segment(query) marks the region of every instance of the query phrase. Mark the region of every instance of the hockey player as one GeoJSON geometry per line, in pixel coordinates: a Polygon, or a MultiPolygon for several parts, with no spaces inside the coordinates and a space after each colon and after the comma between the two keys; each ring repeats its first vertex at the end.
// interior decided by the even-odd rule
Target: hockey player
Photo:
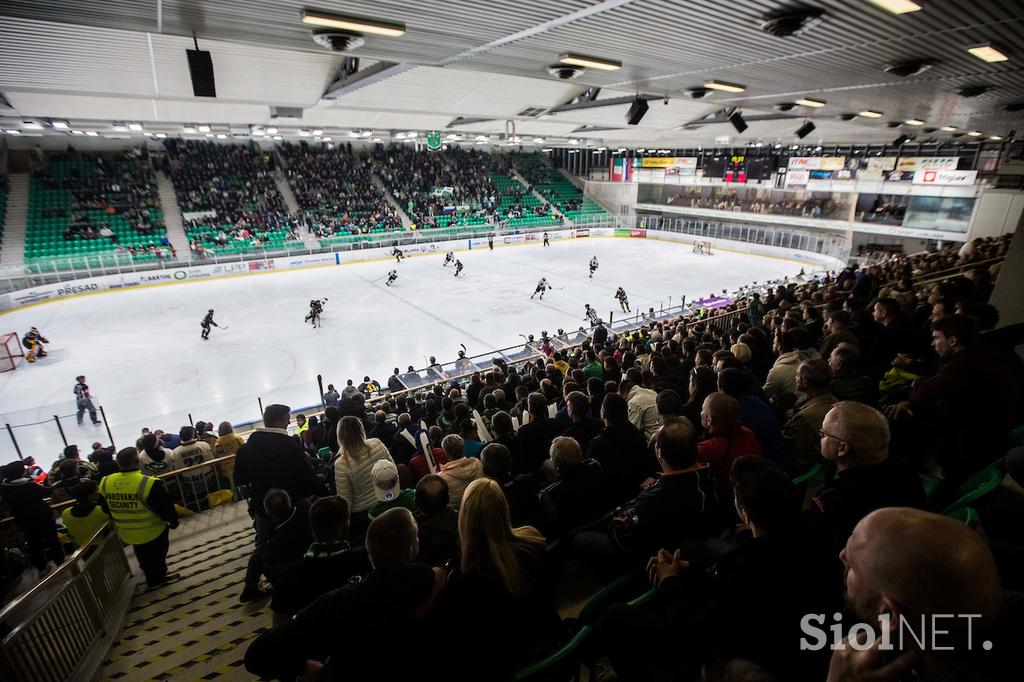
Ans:
{"type": "Polygon", "coordinates": [[[589,304],[585,304],[585,317],[584,319],[590,322],[591,326],[596,326],[599,321],[599,317],[595,309],[592,308],[589,304]]]}
{"type": "Polygon", "coordinates": [[[623,312],[630,312],[629,301],[626,293],[622,287],[619,287],[616,292],[614,296],[619,302],[623,312]]]}
{"type": "Polygon", "coordinates": [[[542,277],[539,281],[536,287],[535,291],[531,296],[531,300],[540,293],[540,299],[544,299],[543,298],[544,293],[549,286],[546,278],[542,277]]]}
{"type": "Polygon", "coordinates": [[[28,349],[28,353],[26,357],[27,361],[31,363],[35,362],[37,356],[41,358],[48,355],[43,344],[50,342],[46,338],[42,336],[36,327],[31,327],[30,331],[25,334],[22,339],[23,346],[28,349]]]}
{"type": "Polygon", "coordinates": [[[460,260],[456,259],[455,262],[455,272],[453,276],[458,277],[464,267],[460,260]]]}
{"type": "Polygon", "coordinates": [[[494,235],[489,233],[488,238],[488,244],[489,250],[493,251],[494,245],[494,235]]]}
{"type": "Polygon", "coordinates": [[[201,337],[204,340],[208,340],[211,329],[211,326],[219,326],[214,320],[214,309],[209,309],[207,314],[203,319],[201,323],[202,332],[201,337]]]}
{"type": "Polygon", "coordinates": [[[594,273],[595,273],[599,266],[597,258],[595,254],[590,261],[589,266],[589,278],[593,278],[594,273]]]}
{"type": "Polygon", "coordinates": [[[398,276],[397,270],[393,269],[388,273],[388,277],[386,282],[386,286],[390,286],[397,280],[398,276]]]}
{"type": "Polygon", "coordinates": [[[445,268],[449,264],[453,262],[455,259],[453,252],[449,251],[446,255],[443,265],[445,268]]]}
{"type": "Polygon", "coordinates": [[[543,234],[543,246],[546,247],[550,246],[549,235],[549,234],[546,230],[543,234]]]}
{"type": "Polygon", "coordinates": [[[400,263],[404,257],[403,253],[397,246],[393,248],[392,255],[396,258],[396,263],[400,263]]]}
{"type": "Polygon", "coordinates": [[[323,311],[323,306],[327,299],[321,300],[315,299],[310,301],[310,310],[304,321],[311,322],[314,328],[320,327],[320,318],[323,311]]]}

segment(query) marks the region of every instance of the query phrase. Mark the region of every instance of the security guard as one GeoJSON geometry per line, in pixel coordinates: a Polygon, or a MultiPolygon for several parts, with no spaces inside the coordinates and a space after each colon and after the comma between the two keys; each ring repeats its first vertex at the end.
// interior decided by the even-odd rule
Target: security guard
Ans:
{"type": "Polygon", "coordinates": [[[99,490],[104,505],[114,522],[118,534],[123,542],[132,546],[150,589],[160,586],[179,576],[167,574],[166,558],[169,547],[169,528],[177,528],[178,522],[173,503],[161,479],[141,474],[138,451],[133,446],[118,451],[116,458],[121,472],[108,475],[101,480],[99,490]]]}

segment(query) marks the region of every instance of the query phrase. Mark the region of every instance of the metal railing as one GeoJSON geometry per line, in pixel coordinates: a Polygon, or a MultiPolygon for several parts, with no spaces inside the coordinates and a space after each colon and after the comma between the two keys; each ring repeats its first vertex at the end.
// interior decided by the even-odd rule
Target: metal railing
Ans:
{"type": "Polygon", "coordinates": [[[40,682],[91,679],[99,668],[108,648],[124,618],[134,586],[128,578],[131,574],[122,544],[108,522],[66,561],[36,586],[0,611],[0,624],[11,628],[0,644],[0,677],[7,680],[34,680],[40,682]]]}

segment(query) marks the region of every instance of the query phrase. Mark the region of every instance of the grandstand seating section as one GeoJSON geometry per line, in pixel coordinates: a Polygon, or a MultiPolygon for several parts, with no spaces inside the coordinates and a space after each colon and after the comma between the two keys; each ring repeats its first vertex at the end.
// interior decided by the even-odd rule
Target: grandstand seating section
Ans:
{"type": "Polygon", "coordinates": [[[144,251],[149,244],[157,244],[166,233],[155,177],[138,159],[130,155],[75,155],[50,156],[44,169],[33,174],[31,179],[26,231],[25,262],[73,258],[90,263],[113,263],[116,252],[129,248],[139,249],[141,259],[157,257],[144,251]],[[113,238],[86,237],[86,226],[98,230],[105,225],[113,232],[113,238]]]}
{"type": "Polygon", "coordinates": [[[610,214],[596,202],[584,196],[582,191],[555,169],[548,169],[546,178],[536,185],[536,189],[559,209],[570,220],[587,222],[610,218],[610,214]]]}
{"type": "Polygon", "coordinates": [[[560,224],[560,220],[551,211],[546,202],[535,195],[516,179],[507,175],[491,175],[492,179],[496,185],[499,195],[498,213],[503,216],[502,224],[510,228],[526,228],[552,226],[560,224]],[[522,217],[509,217],[509,210],[520,207],[522,213],[522,217]],[[535,209],[542,206],[546,208],[544,215],[537,215],[535,209]]]}

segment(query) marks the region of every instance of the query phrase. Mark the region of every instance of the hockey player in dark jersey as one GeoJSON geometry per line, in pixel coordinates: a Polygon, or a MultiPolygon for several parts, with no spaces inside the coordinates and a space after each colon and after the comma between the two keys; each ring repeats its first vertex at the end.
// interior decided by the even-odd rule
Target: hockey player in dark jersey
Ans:
{"type": "Polygon", "coordinates": [[[629,301],[626,293],[622,287],[619,287],[616,292],[614,296],[619,302],[623,312],[630,312],[629,301]]]}
{"type": "Polygon", "coordinates": [[[22,338],[22,344],[28,351],[26,358],[28,362],[33,363],[37,357],[45,357],[48,355],[43,344],[49,343],[48,339],[42,336],[36,327],[31,327],[30,331],[25,334],[22,338]]]}
{"type": "Polygon", "coordinates": [[[388,274],[386,282],[386,286],[390,286],[397,280],[398,276],[397,270],[393,269],[388,274]]]}
{"type": "Polygon", "coordinates": [[[458,277],[464,267],[460,260],[456,259],[455,262],[455,272],[453,276],[458,277]]]}
{"type": "Polygon", "coordinates": [[[489,250],[493,251],[494,245],[494,236],[493,234],[489,234],[487,240],[488,238],[488,244],[489,250]]]}
{"type": "Polygon", "coordinates": [[[204,340],[208,340],[211,329],[211,326],[219,326],[214,320],[214,310],[211,308],[201,322],[202,333],[201,338],[204,340]]]}
{"type": "Polygon", "coordinates": [[[546,230],[543,234],[543,246],[546,247],[550,246],[549,235],[547,231],[546,230]]]}
{"type": "Polygon", "coordinates": [[[404,256],[403,252],[395,246],[393,249],[392,254],[395,258],[397,263],[399,263],[403,260],[404,256]]]}
{"type": "Polygon", "coordinates": [[[326,298],[322,300],[316,299],[310,301],[310,310],[305,319],[306,322],[311,322],[314,328],[321,327],[320,320],[324,305],[327,300],[326,298]]]}

